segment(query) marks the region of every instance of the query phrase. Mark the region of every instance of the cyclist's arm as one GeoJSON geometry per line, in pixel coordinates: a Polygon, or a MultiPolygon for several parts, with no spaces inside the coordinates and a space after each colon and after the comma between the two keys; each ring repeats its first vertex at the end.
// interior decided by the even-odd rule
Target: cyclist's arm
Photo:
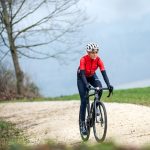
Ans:
{"type": "Polygon", "coordinates": [[[87,87],[88,87],[88,83],[85,75],[85,70],[80,70],[81,77],[83,81],[86,86],[87,87]]]}
{"type": "Polygon", "coordinates": [[[98,65],[102,74],[104,80],[108,88],[110,85],[110,83],[105,69],[103,61],[99,58],[98,63],[98,65]]]}
{"type": "Polygon", "coordinates": [[[104,80],[108,88],[110,85],[110,84],[107,74],[105,70],[102,70],[101,72],[104,80]]]}
{"type": "Polygon", "coordinates": [[[79,66],[80,70],[80,74],[83,81],[86,86],[88,86],[88,84],[85,74],[85,59],[82,57],[80,60],[80,68],[79,66]]]}

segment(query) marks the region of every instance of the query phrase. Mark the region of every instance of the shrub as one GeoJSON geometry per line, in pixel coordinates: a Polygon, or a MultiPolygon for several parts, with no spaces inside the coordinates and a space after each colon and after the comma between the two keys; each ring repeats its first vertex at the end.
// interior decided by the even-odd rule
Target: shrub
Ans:
{"type": "Polygon", "coordinates": [[[16,83],[16,79],[14,70],[10,69],[12,67],[8,67],[8,65],[0,64],[0,100],[9,100],[19,98],[32,98],[41,97],[39,89],[36,85],[27,74],[24,74],[24,85],[23,89],[24,89],[23,95],[17,95],[16,83]]]}

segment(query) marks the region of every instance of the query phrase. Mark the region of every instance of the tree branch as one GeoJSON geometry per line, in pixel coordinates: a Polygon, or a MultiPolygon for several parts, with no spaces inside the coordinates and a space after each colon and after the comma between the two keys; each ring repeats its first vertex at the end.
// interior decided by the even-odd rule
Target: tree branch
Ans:
{"type": "Polygon", "coordinates": [[[8,5],[9,11],[10,23],[12,23],[12,0],[8,0],[8,5]]]}
{"type": "Polygon", "coordinates": [[[15,18],[20,11],[26,0],[23,0],[20,6],[13,16],[12,15],[12,20],[15,18]]]}
{"type": "Polygon", "coordinates": [[[3,59],[7,56],[10,51],[8,50],[3,56],[2,58],[1,56],[0,63],[1,63],[3,59]]]}
{"type": "Polygon", "coordinates": [[[6,42],[5,37],[4,39],[2,32],[3,34],[4,29],[4,27],[2,31],[1,30],[0,36],[2,40],[2,41],[6,47],[9,47],[6,42]]]}
{"type": "MultiPolygon", "coordinates": [[[[36,11],[37,10],[39,9],[44,2],[46,0],[43,1],[34,9],[33,10],[26,14],[17,21],[12,24],[13,26],[18,23],[25,18],[36,11]]],[[[15,18],[14,16],[13,18],[15,18]]]]}
{"type": "MultiPolygon", "coordinates": [[[[45,59],[52,58],[56,58],[55,55],[49,55],[48,57],[48,55],[44,57],[37,57],[31,56],[21,52],[22,51],[17,50],[18,53],[26,57],[26,58],[35,59],[42,59],[40,60],[45,59]]],[[[31,49],[30,48],[30,50],[31,50],[31,49]]]]}
{"type": "Polygon", "coordinates": [[[40,46],[46,45],[51,43],[55,41],[61,37],[67,32],[68,32],[69,29],[66,30],[57,36],[53,39],[47,42],[39,43],[31,45],[18,45],[17,48],[28,48],[40,46]]]}
{"type": "MultiPolygon", "coordinates": [[[[69,8],[66,8],[62,9],[66,4],[67,6],[68,1],[66,2],[62,5],[53,11],[52,13],[41,19],[35,23],[23,29],[17,33],[14,39],[16,39],[20,34],[29,30],[30,29],[40,25],[46,22],[53,17],[53,16],[56,12],[56,15],[61,12],[69,8]]],[[[68,7],[70,7],[69,5],[68,7]]]]}

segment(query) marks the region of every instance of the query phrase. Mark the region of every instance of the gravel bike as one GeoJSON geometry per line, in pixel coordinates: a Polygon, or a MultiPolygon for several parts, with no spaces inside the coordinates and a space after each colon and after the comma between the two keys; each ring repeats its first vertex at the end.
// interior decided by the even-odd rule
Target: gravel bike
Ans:
{"type": "Polygon", "coordinates": [[[99,96],[98,94],[100,90],[109,90],[109,95],[106,97],[110,97],[111,94],[113,94],[113,88],[111,91],[107,88],[103,88],[95,87],[97,88],[92,87],[88,90],[90,91],[87,91],[86,96],[87,101],[86,105],[86,109],[85,124],[87,132],[87,135],[83,135],[81,131],[80,124],[81,126],[80,111],[79,114],[79,124],[80,134],[83,141],[87,141],[89,139],[90,133],[90,128],[93,127],[93,130],[95,138],[97,142],[103,142],[105,140],[107,129],[107,114],[105,106],[101,100],[99,100],[99,96]],[[90,105],[91,98],[93,96],[94,96],[94,100],[90,105]],[[94,93],[90,94],[91,89],[92,91],[93,89],[94,93]]]}

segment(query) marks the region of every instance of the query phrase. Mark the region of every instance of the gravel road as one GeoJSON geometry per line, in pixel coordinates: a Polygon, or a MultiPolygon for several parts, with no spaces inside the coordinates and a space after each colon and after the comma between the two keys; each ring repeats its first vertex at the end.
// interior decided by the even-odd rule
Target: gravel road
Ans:
{"type": "MultiPolygon", "coordinates": [[[[16,123],[18,128],[21,128],[28,137],[31,144],[35,144],[44,142],[45,140],[52,139],[57,142],[61,142],[73,145],[73,144],[80,143],[81,141],[78,124],[78,116],[80,101],[62,101],[40,102],[28,102],[6,103],[0,103],[0,117],[10,121],[16,123]]],[[[145,144],[150,144],[150,107],[143,106],[131,104],[107,103],[105,104],[107,110],[108,118],[108,128],[107,133],[106,140],[113,140],[116,144],[123,145],[141,146],[145,144]]],[[[90,138],[88,142],[95,143],[94,135],[92,130],[90,138]]]]}

